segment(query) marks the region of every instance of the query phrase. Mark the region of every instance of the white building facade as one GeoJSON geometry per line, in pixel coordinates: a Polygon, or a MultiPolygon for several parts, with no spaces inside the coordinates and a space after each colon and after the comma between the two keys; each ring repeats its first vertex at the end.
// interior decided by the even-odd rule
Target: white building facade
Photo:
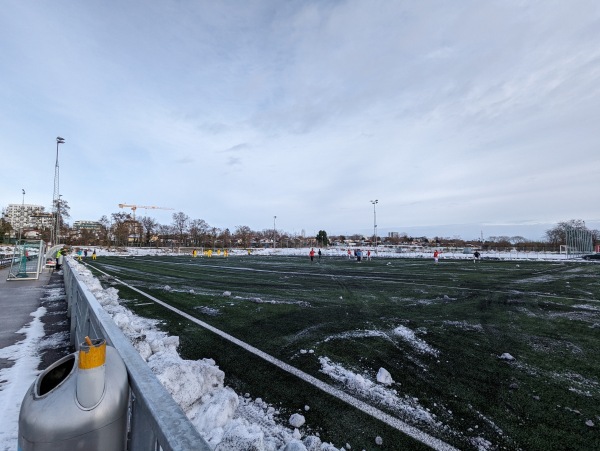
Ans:
{"type": "Polygon", "coordinates": [[[42,229],[52,227],[52,214],[45,212],[45,208],[41,205],[25,204],[9,204],[5,210],[3,215],[5,220],[11,224],[13,230],[42,229]]]}

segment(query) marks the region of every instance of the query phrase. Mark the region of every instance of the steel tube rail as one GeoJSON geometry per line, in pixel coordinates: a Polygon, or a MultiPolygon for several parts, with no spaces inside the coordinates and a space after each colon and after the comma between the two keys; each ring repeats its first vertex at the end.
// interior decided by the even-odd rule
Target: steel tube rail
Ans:
{"type": "Polygon", "coordinates": [[[127,368],[131,395],[130,406],[130,426],[127,449],[131,451],[154,451],[158,449],[165,451],[181,451],[188,450],[211,451],[210,447],[188,419],[183,411],[151,371],[146,363],[87,287],[79,278],[77,273],[71,267],[69,261],[65,259],[64,270],[64,281],[70,319],[71,342],[78,350],[86,335],[92,338],[103,338],[118,351],[127,368]]]}

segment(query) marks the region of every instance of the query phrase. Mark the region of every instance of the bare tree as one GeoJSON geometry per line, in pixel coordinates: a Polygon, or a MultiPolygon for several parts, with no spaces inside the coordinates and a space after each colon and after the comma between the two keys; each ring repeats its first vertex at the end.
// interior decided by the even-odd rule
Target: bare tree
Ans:
{"type": "Polygon", "coordinates": [[[171,237],[173,230],[172,226],[168,225],[160,225],[158,226],[158,230],[163,246],[168,245],[171,240],[171,237]]]}
{"type": "Polygon", "coordinates": [[[190,219],[186,214],[182,212],[172,214],[173,222],[173,226],[178,236],[180,245],[185,245],[185,237],[188,227],[190,219]]]}
{"type": "Polygon", "coordinates": [[[210,228],[207,222],[202,219],[195,219],[191,221],[189,228],[190,237],[192,241],[192,246],[197,246],[201,245],[204,246],[204,241],[207,235],[210,228]]]}
{"type": "Polygon", "coordinates": [[[13,229],[10,223],[3,218],[0,218],[0,242],[3,242],[4,240],[5,235],[10,235],[10,233],[13,229]]]}
{"type": "Polygon", "coordinates": [[[246,248],[250,247],[251,242],[253,233],[250,227],[246,226],[237,226],[234,233],[235,238],[240,241],[243,247],[246,248]]]}
{"type": "Polygon", "coordinates": [[[106,246],[110,246],[110,222],[107,217],[104,215],[97,221],[100,225],[100,239],[106,246]]]}
{"type": "Polygon", "coordinates": [[[212,248],[215,249],[217,239],[221,231],[219,228],[213,227],[210,229],[209,235],[212,243],[212,248]]]}
{"type": "Polygon", "coordinates": [[[229,229],[227,228],[223,230],[222,230],[218,238],[222,242],[223,246],[223,248],[230,248],[231,246],[231,241],[232,235],[229,229]]]}
{"type": "Polygon", "coordinates": [[[116,245],[126,245],[128,241],[129,235],[131,232],[129,221],[131,220],[129,214],[122,212],[121,212],[111,214],[112,220],[112,230],[115,239],[116,245]]]}
{"type": "Polygon", "coordinates": [[[582,230],[587,230],[584,220],[575,220],[571,220],[560,222],[554,227],[550,229],[545,232],[547,241],[552,244],[562,244],[566,243],[566,230],[570,228],[582,230]]]}
{"type": "Polygon", "coordinates": [[[155,219],[147,216],[144,216],[138,219],[142,227],[144,238],[144,244],[148,245],[152,238],[152,236],[156,231],[158,227],[158,224],[155,219]]]}

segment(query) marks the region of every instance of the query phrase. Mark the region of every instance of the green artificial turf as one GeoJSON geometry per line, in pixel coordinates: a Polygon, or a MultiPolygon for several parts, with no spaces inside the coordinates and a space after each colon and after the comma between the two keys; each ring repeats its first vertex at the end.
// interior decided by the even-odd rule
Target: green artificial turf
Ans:
{"type": "MultiPolygon", "coordinates": [[[[431,260],[377,259],[359,264],[344,258],[331,258],[312,264],[306,257],[260,256],[197,258],[148,256],[144,257],[100,257],[89,266],[96,267],[338,388],[349,389],[320,371],[319,356],[374,381],[380,366],[390,371],[398,397],[413,400],[436,417],[437,425],[430,425],[369,399],[365,400],[459,449],[524,449],[529,450],[600,449],[600,378],[600,265],[570,262],[458,261],[443,260],[436,266],[431,260]],[[404,340],[394,329],[413,332],[415,340],[404,340]],[[516,359],[510,361],[498,358],[508,352],[516,359]]],[[[118,284],[120,298],[137,314],[164,320],[163,329],[181,338],[180,352],[185,359],[213,358],[226,373],[226,383],[240,393],[249,393],[279,407],[283,415],[298,412],[308,404],[307,427],[319,432],[322,438],[340,446],[348,442],[355,449],[382,449],[373,443],[376,436],[384,437],[384,449],[418,449],[418,444],[389,427],[348,406],[160,306],[148,305],[146,298],[118,284]]]]}

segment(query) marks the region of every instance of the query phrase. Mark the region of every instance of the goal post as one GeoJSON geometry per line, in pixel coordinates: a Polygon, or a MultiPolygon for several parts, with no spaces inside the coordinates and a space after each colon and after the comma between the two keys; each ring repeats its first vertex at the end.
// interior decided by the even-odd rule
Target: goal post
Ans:
{"type": "Polygon", "coordinates": [[[6,281],[17,280],[25,280],[38,279],[40,274],[44,267],[45,262],[44,253],[45,243],[41,240],[22,240],[15,245],[11,264],[6,281]]]}
{"type": "Polygon", "coordinates": [[[563,247],[564,247],[567,258],[573,258],[588,254],[593,253],[593,239],[592,232],[585,228],[566,227],[565,231],[566,245],[561,245],[561,253],[563,253],[563,247]]]}

